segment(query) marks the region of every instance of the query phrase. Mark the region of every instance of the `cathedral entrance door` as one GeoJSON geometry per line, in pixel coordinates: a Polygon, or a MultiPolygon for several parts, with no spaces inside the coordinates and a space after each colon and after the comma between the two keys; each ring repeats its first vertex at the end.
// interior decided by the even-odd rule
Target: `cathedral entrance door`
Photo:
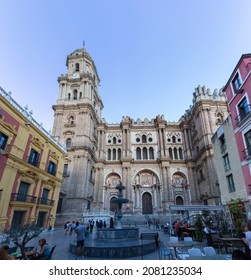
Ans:
{"type": "Polygon", "coordinates": [[[142,195],[142,214],[152,214],[153,212],[152,201],[152,197],[150,193],[147,192],[142,195]]]}

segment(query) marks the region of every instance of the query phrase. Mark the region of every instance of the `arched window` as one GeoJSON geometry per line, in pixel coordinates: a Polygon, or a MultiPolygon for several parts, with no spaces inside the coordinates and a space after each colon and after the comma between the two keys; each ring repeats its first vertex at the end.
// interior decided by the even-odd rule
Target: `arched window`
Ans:
{"type": "Polygon", "coordinates": [[[108,149],[108,160],[111,160],[111,149],[108,149]]]}
{"type": "Polygon", "coordinates": [[[121,160],[121,149],[118,149],[118,160],[121,160]]]}
{"type": "Polygon", "coordinates": [[[146,135],[143,135],[142,138],[142,143],[147,143],[146,135]]]}
{"type": "Polygon", "coordinates": [[[141,149],[138,147],[136,150],[136,159],[139,160],[141,159],[141,149]]]}
{"type": "Polygon", "coordinates": [[[147,153],[147,149],[145,146],[143,149],[143,159],[148,159],[147,153]]]}
{"type": "Polygon", "coordinates": [[[149,150],[149,159],[154,159],[154,151],[152,147],[150,147],[149,150]]]}
{"type": "Polygon", "coordinates": [[[174,151],[174,159],[178,159],[177,148],[175,146],[174,151]]]}
{"type": "Polygon", "coordinates": [[[71,98],[71,94],[69,92],[68,94],[68,100],[72,99],[71,98]]]}
{"type": "Polygon", "coordinates": [[[172,159],[173,159],[173,157],[172,148],[169,148],[169,158],[172,159]]]}
{"type": "Polygon", "coordinates": [[[75,63],[75,71],[78,72],[79,72],[79,63],[75,63]]]}
{"type": "Polygon", "coordinates": [[[179,159],[183,159],[183,157],[182,148],[179,148],[179,159]]]}
{"type": "Polygon", "coordinates": [[[175,143],[176,143],[176,137],[174,136],[172,136],[172,142],[175,143]]]}
{"type": "Polygon", "coordinates": [[[73,91],[73,99],[76,100],[77,98],[77,94],[78,92],[75,88],[73,91]]]}
{"type": "Polygon", "coordinates": [[[113,137],[113,144],[116,144],[116,137],[113,137]]]}
{"type": "Polygon", "coordinates": [[[116,160],[116,149],[113,149],[113,158],[111,159],[116,160]]]}
{"type": "Polygon", "coordinates": [[[66,143],[66,149],[71,148],[72,142],[71,138],[67,138],[66,143]]]}
{"type": "Polygon", "coordinates": [[[80,92],[79,97],[79,99],[82,99],[82,92],[80,92]]]}

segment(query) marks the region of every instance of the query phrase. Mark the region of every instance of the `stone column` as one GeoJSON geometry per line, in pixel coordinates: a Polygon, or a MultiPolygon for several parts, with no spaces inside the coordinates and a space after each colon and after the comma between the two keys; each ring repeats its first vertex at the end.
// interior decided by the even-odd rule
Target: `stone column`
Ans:
{"type": "Polygon", "coordinates": [[[153,192],[154,204],[154,208],[157,208],[158,206],[157,202],[157,198],[156,185],[154,185],[153,188],[153,192]]]}
{"type": "Polygon", "coordinates": [[[161,128],[159,128],[159,132],[160,146],[161,157],[164,157],[163,140],[163,129],[161,128]]]}
{"type": "Polygon", "coordinates": [[[100,205],[102,204],[103,190],[103,185],[104,171],[103,167],[97,167],[97,172],[95,173],[96,175],[94,190],[94,203],[98,204],[96,205],[100,205]]]}
{"type": "Polygon", "coordinates": [[[122,156],[125,157],[126,155],[126,136],[125,131],[127,130],[123,129],[122,132],[122,156]]]}
{"type": "Polygon", "coordinates": [[[141,208],[141,202],[140,189],[141,188],[137,187],[137,204],[138,208],[141,208]]]}
{"type": "Polygon", "coordinates": [[[162,166],[162,176],[163,180],[162,185],[162,207],[165,212],[166,208],[166,203],[168,199],[168,184],[167,175],[166,168],[168,167],[162,166]]]}
{"type": "Polygon", "coordinates": [[[189,145],[187,136],[187,132],[186,129],[183,128],[182,131],[183,136],[182,138],[184,139],[184,143],[186,154],[186,159],[190,158],[191,154],[190,156],[189,145]]]}

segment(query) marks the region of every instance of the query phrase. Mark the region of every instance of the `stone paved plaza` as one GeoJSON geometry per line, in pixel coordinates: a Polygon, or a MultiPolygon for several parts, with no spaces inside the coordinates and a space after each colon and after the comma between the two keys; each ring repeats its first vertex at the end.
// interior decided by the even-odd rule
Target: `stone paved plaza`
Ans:
{"type": "MultiPolygon", "coordinates": [[[[51,231],[44,230],[36,239],[31,240],[28,244],[30,246],[38,244],[38,239],[45,238],[50,246],[56,245],[56,248],[53,254],[52,260],[75,260],[77,256],[69,251],[69,247],[70,243],[75,241],[75,234],[69,235],[64,235],[64,228],[56,228],[51,231]]],[[[160,240],[164,242],[168,242],[170,235],[161,230],[148,229],[147,226],[139,226],[139,233],[149,233],[154,232],[152,233],[158,232],[160,240]]],[[[159,254],[157,249],[155,252],[143,256],[143,260],[159,260],[159,254]]],[[[91,241],[90,239],[96,234],[94,230],[93,234],[86,238],[86,243],[91,241]]],[[[142,260],[142,256],[137,256],[128,259],[135,260],[142,260]]],[[[95,260],[101,258],[96,258],[84,257],[84,259],[89,260],[95,260]]],[[[202,242],[202,243],[195,247],[204,247],[206,243],[202,242]]]]}

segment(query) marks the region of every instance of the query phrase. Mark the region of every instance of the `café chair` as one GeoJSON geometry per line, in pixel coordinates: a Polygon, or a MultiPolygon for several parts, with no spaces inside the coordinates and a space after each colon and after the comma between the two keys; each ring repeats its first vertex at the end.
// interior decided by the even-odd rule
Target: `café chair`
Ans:
{"type": "Polygon", "coordinates": [[[192,249],[188,249],[188,255],[191,256],[203,256],[203,254],[199,248],[190,248],[192,249]]]}
{"type": "Polygon", "coordinates": [[[165,260],[167,256],[169,259],[169,260],[173,259],[173,254],[171,248],[167,246],[161,241],[159,243],[160,248],[159,246],[159,259],[163,259],[165,260]]]}
{"type": "Polygon", "coordinates": [[[216,255],[216,251],[215,248],[211,247],[212,246],[208,246],[203,248],[203,253],[204,251],[205,256],[215,256],[216,255]]]}
{"type": "Polygon", "coordinates": [[[178,237],[172,236],[170,236],[169,241],[170,242],[179,242],[179,241],[178,237]]]}

